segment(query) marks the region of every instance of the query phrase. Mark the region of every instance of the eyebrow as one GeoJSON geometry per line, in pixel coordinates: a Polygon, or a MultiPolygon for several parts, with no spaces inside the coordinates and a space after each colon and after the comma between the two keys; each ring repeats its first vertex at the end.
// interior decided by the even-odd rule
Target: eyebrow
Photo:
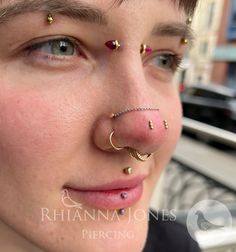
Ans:
{"type": "Polygon", "coordinates": [[[3,24],[9,21],[16,16],[21,15],[26,13],[39,12],[45,12],[49,14],[59,14],[85,22],[94,23],[101,25],[107,25],[108,22],[105,13],[101,10],[95,7],[81,1],[65,0],[20,0],[15,3],[9,5],[5,7],[0,8],[0,24],[3,24]]]}
{"type": "Polygon", "coordinates": [[[152,31],[152,35],[157,36],[163,36],[178,37],[185,38],[189,40],[191,46],[193,43],[195,38],[194,33],[192,29],[189,25],[183,23],[177,22],[171,22],[169,23],[162,23],[158,24],[154,27],[152,31]]]}

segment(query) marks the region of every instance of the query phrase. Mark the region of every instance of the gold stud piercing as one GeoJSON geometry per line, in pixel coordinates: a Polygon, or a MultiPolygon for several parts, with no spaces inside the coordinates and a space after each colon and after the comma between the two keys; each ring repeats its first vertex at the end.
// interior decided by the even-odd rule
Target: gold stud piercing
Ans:
{"type": "Polygon", "coordinates": [[[167,130],[169,127],[168,122],[165,120],[163,121],[165,129],[167,130]]]}
{"type": "Polygon", "coordinates": [[[189,25],[192,23],[192,18],[190,17],[186,20],[186,24],[189,25]]]}
{"type": "Polygon", "coordinates": [[[113,144],[112,139],[113,134],[114,136],[114,131],[112,132],[111,133],[109,137],[109,140],[110,144],[114,150],[120,151],[121,150],[125,148],[121,147],[117,147],[113,144]]]}
{"type": "Polygon", "coordinates": [[[187,44],[189,43],[189,40],[185,38],[182,38],[181,41],[181,43],[186,45],[187,44]]]}
{"type": "MultiPolygon", "coordinates": [[[[181,44],[183,44],[187,45],[189,42],[190,41],[186,38],[184,36],[181,40],[181,44]]],[[[190,16],[188,19],[187,17],[186,24],[189,25],[192,23],[192,19],[190,16]]]]}
{"type": "Polygon", "coordinates": [[[48,14],[47,19],[48,24],[52,25],[50,24],[54,23],[54,19],[52,15],[50,14],[48,14]]]}
{"type": "Polygon", "coordinates": [[[131,175],[133,171],[131,167],[127,167],[123,169],[124,174],[129,175],[131,175]]]}
{"type": "Polygon", "coordinates": [[[149,127],[151,130],[154,129],[154,125],[152,120],[150,120],[149,123],[149,127]]]}

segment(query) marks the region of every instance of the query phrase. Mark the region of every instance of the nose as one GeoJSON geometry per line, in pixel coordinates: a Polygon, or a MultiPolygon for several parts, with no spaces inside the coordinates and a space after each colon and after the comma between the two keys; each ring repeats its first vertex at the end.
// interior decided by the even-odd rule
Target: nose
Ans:
{"type": "MultiPolygon", "coordinates": [[[[157,99],[156,94],[150,94],[148,85],[144,76],[143,65],[139,64],[135,68],[141,70],[134,73],[128,72],[123,68],[124,71],[117,74],[116,98],[118,97],[118,93],[125,90],[128,98],[125,101],[120,98],[116,99],[115,105],[116,109],[120,104],[123,108],[119,107],[120,111],[111,111],[110,114],[101,116],[97,121],[94,134],[94,141],[98,148],[107,151],[119,151],[122,153],[130,149],[138,151],[141,154],[148,154],[156,152],[163,142],[168,132],[168,124],[162,113],[161,108],[157,107],[157,99]],[[123,75],[125,77],[121,79],[123,75]]],[[[126,67],[126,69],[134,69],[134,67],[126,67]]],[[[114,102],[110,101],[112,105],[114,102]]]]}
{"type": "Polygon", "coordinates": [[[162,144],[164,140],[168,130],[168,126],[167,122],[163,117],[160,110],[157,108],[131,108],[126,110],[118,112],[106,117],[101,118],[95,131],[95,142],[98,147],[103,150],[110,151],[114,151],[129,149],[137,150],[141,154],[148,154],[156,152],[162,144]]]}

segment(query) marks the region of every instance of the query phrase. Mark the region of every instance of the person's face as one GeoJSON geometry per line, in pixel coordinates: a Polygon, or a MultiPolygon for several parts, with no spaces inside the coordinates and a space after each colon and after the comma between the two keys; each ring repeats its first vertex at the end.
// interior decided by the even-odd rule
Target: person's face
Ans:
{"type": "MultiPolygon", "coordinates": [[[[164,0],[127,1],[118,7],[112,6],[113,1],[103,0],[91,0],[86,2],[106,13],[107,24],[101,24],[86,22],[60,14],[54,14],[55,22],[50,25],[46,22],[47,11],[25,13],[11,18],[7,22],[0,24],[0,189],[1,196],[0,214],[2,234],[8,228],[13,237],[13,230],[25,238],[19,238],[22,245],[26,240],[43,250],[55,252],[73,251],[125,251],[136,252],[141,251],[145,243],[147,228],[147,220],[142,220],[141,209],[147,211],[151,194],[160,173],[167,163],[175,146],[181,130],[181,109],[177,89],[172,82],[175,70],[175,55],[183,55],[187,46],[180,43],[181,37],[176,34],[151,34],[154,26],[167,23],[185,23],[187,17],[172,1],[164,0]],[[147,162],[140,162],[130,157],[127,151],[114,152],[100,146],[98,129],[103,118],[110,120],[109,115],[127,108],[143,107],[160,108],[161,118],[168,120],[169,128],[152,156],[147,162]],[[68,208],[61,200],[63,189],[70,184],[79,187],[94,187],[120,180],[128,180],[145,175],[142,196],[137,202],[124,205],[127,214],[111,220],[86,218],[82,213],[101,210],[105,213],[114,214],[112,203],[99,207],[89,204],[85,197],[71,195],[72,200],[82,203],[83,209],[68,208]],[[119,50],[113,51],[107,48],[104,43],[115,38],[121,42],[119,50]],[[153,52],[145,55],[140,55],[140,46],[143,42],[153,48],[153,52]],[[133,172],[130,176],[123,174],[122,169],[129,166],[133,168],[133,172]],[[73,219],[75,211],[80,212],[80,218],[73,219]],[[122,232],[128,236],[121,238],[115,231],[122,232]],[[127,213],[128,210],[136,212],[136,218],[127,213]],[[43,216],[43,210],[47,209],[47,217],[43,216]],[[71,215],[69,221],[67,216],[69,210],[71,215]]],[[[133,115],[139,117],[138,112],[132,112],[123,116],[124,120],[123,129],[129,128],[124,119],[133,115]]],[[[1,1],[0,8],[8,5],[19,1],[1,1]]],[[[104,134],[103,139],[109,144],[109,135],[104,134]]],[[[35,251],[32,245],[27,244],[28,251],[35,251]]]]}

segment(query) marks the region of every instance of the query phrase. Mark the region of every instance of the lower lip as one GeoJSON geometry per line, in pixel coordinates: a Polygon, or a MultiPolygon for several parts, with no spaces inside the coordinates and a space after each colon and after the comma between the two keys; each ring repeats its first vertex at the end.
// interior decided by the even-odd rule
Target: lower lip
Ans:
{"type": "Polygon", "coordinates": [[[138,202],[142,195],[143,191],[143,183],[141,183],[136,186],[132,188],[124,189],[113,190],[101,191],[81,191],[70,188],[67,188],[68,191],[71,198],[76,201],[80,203],[85,202],[89,205],[97,208],[104,209],[117,209],[129,207],[133,205],[137,202],[138,202]],[[125,192],[129,196],[125,199],[121,198],[121,194],[125,192]]]}

